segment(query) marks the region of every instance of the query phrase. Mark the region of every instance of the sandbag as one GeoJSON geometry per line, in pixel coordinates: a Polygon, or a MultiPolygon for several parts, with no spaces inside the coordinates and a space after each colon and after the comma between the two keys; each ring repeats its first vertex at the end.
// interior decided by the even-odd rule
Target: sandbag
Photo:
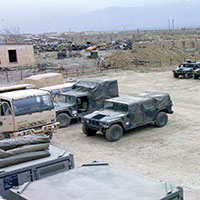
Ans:
{"type": "Polygon", "coordinates": [[[35,135],[33,134],[31,135],[23,136],[15,138],[3,139],[5,140],[0,140],[0,149],[4,150],[8,150],[19,147],[20,146],[34,144],[45,143],[49,143],[50,141],[49,137],[43,134],[39,135],[35,135]]]}
{"type": "Polygon", "coordinates": [[[34,152],[39,151],[48,150],[49,146],[49,143],[45,143],[43,144],[39,144],[27,145],[19,147],[14,149],[8,150],[7,151],[3,150],[0,149],[0,159],[2,158],[6,158],[12,156],[21,154],[30,152],[34,152]]]}
{"type": "Polygon", "coordinates": [[[46,157],[50,156],[50,153],[47,151],[39,151],[37,152],[26,153],[18,155],[17,155],[2,159],[0,159],[0,168],[1,168],[17,164],[24,162],[33,160],[46,157]]]}
{"type": "Polygon", "coordinates": [[[3,158],[4,158],[8,157],[8,153],[5,151],[1,149],[0,150],[0,159],[3,158]]]}

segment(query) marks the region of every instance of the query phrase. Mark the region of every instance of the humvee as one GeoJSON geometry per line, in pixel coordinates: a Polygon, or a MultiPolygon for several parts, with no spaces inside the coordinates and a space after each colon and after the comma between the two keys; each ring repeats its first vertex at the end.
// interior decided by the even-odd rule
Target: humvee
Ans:
{"type": "Polygon", "coordinates": [[[81,120],[83,124],[82,129],[83,133],[88,136],[95,135],[98,131],[102,132],[105,136],[107,140],[111,141],[115,141],[119,140],[122,136],[123,132],[137,127],[152,123],[159,127],[162,127],[166,125],[168,121],[168,113],[171,114],[173,113],[172,108],[172,102],[170,98],[169,94],[165,93],[153,92],[144,92],[146,93],[135,94],[128,96],[112,98],[105,101],[104,108],[100,110],[94,112],[85,116],[81,120]]]}
{"type": "Polygon", "coordinates": [[[174,78],[179,78],[179,76],[183,76],[184,78],[189,79],[193,77],[193,71],[199,68],[200,68],[200,62],[194,62],[189,61],[185,62],[179,65],[177,68],[173,70],[173,74],[174,78]]]}
{"type": "Polygon", "coordinates": [[[45,133],[52,137],[52,133],[59,128],[59,123],[56,122],[56,116],[52,99],[48,92],[40,90],[34,89],[27,89],[14,86],[15,87],[8,87],[0,88],[0,139],[11,137],[16,137],[21,135],[41,133],[45,133]]]}
{"type": "Polygon", "coordinates": [[[110,98],[117,97],[118,95],[118,87],[117,80],[109,77],[102,77],[100,78],[95,78],[93,79],[80,81],[74,84],[69,92],[63,93],[61,93],[58,97],[58,104],[55,104],[56,113],[57,117],[57,121],[60,123],[60,127],[68,127],[72,119],[79,119],[83,116],[96,110],[103,108],[104,102],[105,100],[110,98]]]}

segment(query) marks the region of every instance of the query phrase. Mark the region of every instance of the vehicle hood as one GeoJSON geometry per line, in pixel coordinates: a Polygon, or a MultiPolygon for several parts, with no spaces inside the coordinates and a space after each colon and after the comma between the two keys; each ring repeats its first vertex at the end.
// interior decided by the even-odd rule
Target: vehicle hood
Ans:
{"type": "Polygon", "coordinates": [[[200,72],[200,68],[199,68],[193,71],[197,72],[200,72]]]}
{"type": "Polygon", "coordinates": [[[178,66],[175,70],[174,68],[174,71],[191,71],[192,69],[193,68],[181,67],[179,68],[178,66]]]}
{"type": "Polygon", "coordinates": [[[96,111],[92,113],[85,116],[84,115],[84,119],[96,120],[99,121],[103,122],[105,121],[107,122],[118,119],[127,115],[127,113],[123,112],[119,112],[111,110],[99,110],[101,111],[96,111]]]}

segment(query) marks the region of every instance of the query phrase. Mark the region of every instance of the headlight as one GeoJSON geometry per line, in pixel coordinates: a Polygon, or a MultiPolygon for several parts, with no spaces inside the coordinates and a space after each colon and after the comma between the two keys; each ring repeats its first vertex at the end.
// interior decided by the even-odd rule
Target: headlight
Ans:
{"type": "Polygon", "coordinates": [[[74,110],[73,112],[72,110],[72,114],[77,114],[77,110],[74,110]]]}

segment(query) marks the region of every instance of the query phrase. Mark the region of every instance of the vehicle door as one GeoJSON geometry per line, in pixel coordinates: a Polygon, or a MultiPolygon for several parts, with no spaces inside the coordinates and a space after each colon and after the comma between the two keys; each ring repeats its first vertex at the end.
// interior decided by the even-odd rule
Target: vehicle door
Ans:
{"type": "Polygon", "coordinates": [[[14,125],[12,111],[11,107],[9,103],[5,101],[1,101],[3,102],[0,102],[0,130],[1,130],[0,132],[10,132],[14,130],[14,125]]]}
{"type": "Polygon", "coordinates": [[[77,100],[77,109],[80,116],[82,116],[86,115],[89,111],[89,104],[87,96],[82,96],[84,97],[78,97],[77,100]]]}
{"type": "Polygon", "coordinates": [[[129,113],[128,117],[130,118],[131,127],[133,127],[131,128],[139,126],[143,124],[143,120],[144,116],[142,110],[142,104],[140,103],[139,103],[132,105],[129,109],[129,113]]]}
{"type": "Polygon", "coordinates": [[[152,99],[148,99],[148,100],[142,103],[142,107],[144,115],[144,121],[145,125],[147,123],[153,122],[152,121],[156,113],[156,108],[155,101],[152,99]]]}

